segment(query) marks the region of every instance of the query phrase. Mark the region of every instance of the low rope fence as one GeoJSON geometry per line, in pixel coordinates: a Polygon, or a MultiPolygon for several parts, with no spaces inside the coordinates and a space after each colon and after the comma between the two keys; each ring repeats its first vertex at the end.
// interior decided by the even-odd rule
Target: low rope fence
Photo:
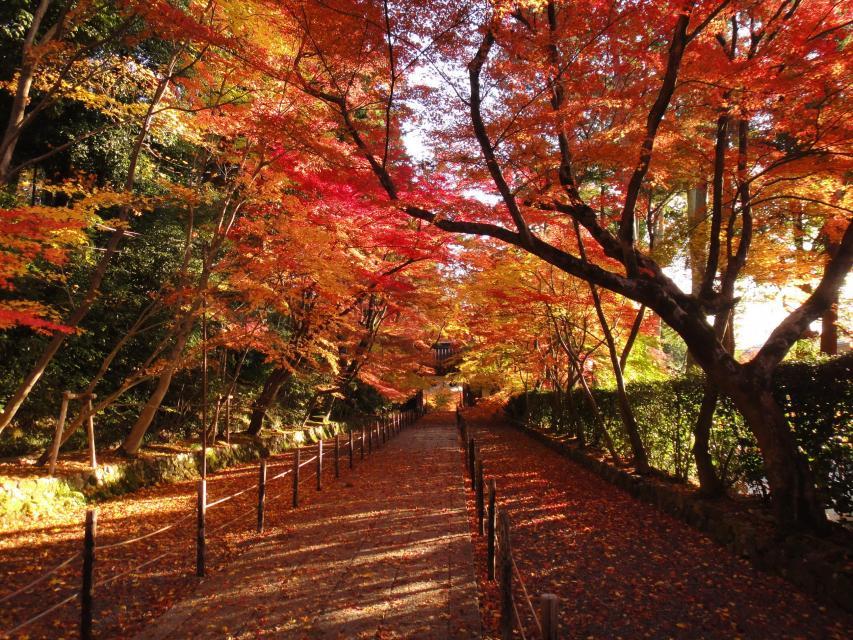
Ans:
{"type": "Polygon", "coordinates": [[[196,509],[172,522],[147,533],[116,542],[97,545],[97,507],[86,511],[82,551],[73,554],[35,579],[0,598],[0,605],[28,592],[72,563],[82,559],[80,589],[67,594],[62,599],[15,626],[0,633],[0,637],[10,637],[71,602],[80,600],[80,639],[87,640],[92,638],[95,589],[109,584],[172,556],[181,556],[177,551],[167,551],[115,575],[95,581],[95,553],[129,546],[159,535],[195,518],[196,522],[196,552],[195,575],[201,577],[206,575],[207,539],[252,514],[256,515],[256,532],[264,532],[266,504],[290,493],[293,509],[299,506],[300,486],[316,476],[316,490],[322,490],[323,461],[330,454],[323,454],[327,444],[331,446],[335,478],[340,478],[342,453],[345,453],[349,469],[354,469],[357,448],[363,460],[424,414],[422,403],[417,403],[416,408],[393,412],[357,430],[349,430],[342,445],[340,435],[316,443],[316,454],[306,460],[301,459],[302,446],[293,448],[293,465],[272,477],[267,477],[268,463],[266,457],[259,461],[258,482],[227,496],[207,502],[207,479],[198,480],[196,509]],[[248,510],[243,510],[236,516],[208,532],[206,526],[207,512],[253,490],[257,490],[257,503],[248,510]],[[292,475],[292,489],[267,497],[267,489],[270,482],[292,475]],[[316,471],[300,480],[300,470],[313,463],[316,471]]]}
{"type": "Polygon", "coordinates": [[[524,624],[519,614],[518,603],[515,597],[515,583],[519,587],[523,600],[522,605],[528,608],[539,638],[543,640],[558,640],[558,616],[559,602],[556,594],[542,593],[539,598],[539,607],[535,606],[514,557],[511,539],[511,524],[509,514],[497,506],[496,483],[494,478],[489,479],[487,494],[483,459],[474,437],[459,407],[456,408],[456,420],[465,452],[466,467],[474,494],[477,522],[477,534],[486,536],[488,581],[498,581],[500,596],[500,631],[502,640],[512,640],[515,630],[523,640],[527,640],[524,624]]]}

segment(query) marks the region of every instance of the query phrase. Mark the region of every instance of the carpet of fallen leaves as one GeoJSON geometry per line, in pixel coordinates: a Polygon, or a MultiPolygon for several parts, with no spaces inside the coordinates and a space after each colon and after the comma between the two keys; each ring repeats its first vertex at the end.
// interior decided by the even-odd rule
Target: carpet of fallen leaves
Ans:
{"type": "MultiPolygon", "coordinates": [[[[137,543],[97,551],[95,567],[96,592],[95,627],[99,638],[119,638],[131,636],[149,621],[192,592],[199,582],[195,575],[195,512],[197,481],[156,485],[100,503],[98,519],[98,545],[107,545],[151,532],[185,517],[181,525],[137,543]],[[147,562],[164,553],[170,555],[98,588],[98,583],[147,562]]],[[[0,523],[0,598],[33,580],[82,548],[85,507],[75,507],[45,515],[29,523],[0,523]]],[[[207,516],[208,543],[208,565],[212,570],[225,564],[238,553],[242,546],[255,538],[257,490],[251,490],[240,496],[210,509],[207,516]],[[245,515],[220,531],[215,529],[240,515],[245,515]]],[[[8,630],[79,590],[81,562],[78,558],[33,589],[0,604],[0,638],[8,630]]],[[[79,600],[74,600],[8,637],[34,639],[78,638],[79,600]]],[[[231,468],[210,475],[208,481],[208,503],[256,484],[258,477],[258,462],[231,468]]],[[[267,504],[274,498],[281,504],[289,500],[292,482],[289,475],[268,484],[267,504]]],[[[268,478],[292,466],[291,455],[285,454],[269,458],[268,478]]],[[[308,449],[303,456],[303,461],[312,455],[308,449]]]]}
{"type": "MultiPolygon", "coordinates": [[[[499,508],[506,509],[511,517],[513,554],[535,607],[541,593],[553,593],[559,596],[561,638],[729,638],[850,638],[853,616],[811,598],[783,579],[757,570],[747,561],[736,557],[695,529],[634,498],[504,423],[493,407],[466,414],[481,451],[486,480],[496,479],[499,508]]],[[[498,638],[499,604],[497,586],[486,579],[486,537],[473,534],[484,636],[498,638]]],[[[539,637],[525,597],[516,583],[515,598],[527,638],[539,637]]],[[[476,528],[474,495],[467,482],[469,518],[473,533],[476,528]]]]}

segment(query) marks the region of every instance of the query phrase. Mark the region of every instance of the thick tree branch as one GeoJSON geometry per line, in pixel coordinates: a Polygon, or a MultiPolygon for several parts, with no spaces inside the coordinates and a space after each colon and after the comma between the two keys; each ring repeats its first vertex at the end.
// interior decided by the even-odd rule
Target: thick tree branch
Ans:
{"type": "Polygon", "coordinates": [[[636,259],[634,255],[634,213],[639,192],[648,170],[658,129],[673,95],[685,47],[688,40],[687,31],[690,15],[685,13],[679,15],[671,41],[665,73],[658,95],[647,117],[646,134],[641,147],[639,161],[629,182],[619,228],[619,236],[625,256],[626,266],[630,274],[636,273],[636,259]]]}
{"type": "Polygon", "coordinates": [[[833,302],[837,292],[842,285],[853,264],[853,222],[848,224],[837,253],[828,263],[821,281],[809,298],[778,325],[749,365],[761,377],[768,380],[777,365],[812,322],[820,317],[833,302]]]}
{"type": "Polygon", "coordinates": [[[492,31],[488,29],[485,34],[476,54],[468,66],[471,91],[470,104],[470,111],[474,132],[490,174],[515,224],[524,247],[532,245],[532,237],[526,222],[519,208],[518,204],[505,179],[498,163],[482,117],[481,108],[481,98],[480,75],[485,62],[495,41],[492,31]]]}

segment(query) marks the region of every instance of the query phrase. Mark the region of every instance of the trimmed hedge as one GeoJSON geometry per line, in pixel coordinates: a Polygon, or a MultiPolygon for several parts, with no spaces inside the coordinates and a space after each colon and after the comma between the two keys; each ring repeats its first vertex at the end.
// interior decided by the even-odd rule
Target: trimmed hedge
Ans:
{"type": "MultiPolygon", "coordinates": [[[[853,360],[853,353],[820,364],[786,363],[779,367],[774,382],[774,395],[784,409],[801,449],[809,460],[827,504],[840,514],[853,514],[853,360]]],[[[695,465],[691,453],[692,433],[703,393],[703,378],[696,376],[657,382],[628,384],[627,389],[651,463],[655,467],[683,480],[695,477],[695,465]]],[[[760,452],[754,438],[745,425],[742,417],[728,398],[720,397],[714,419],[710,449],[719,473],[727,485],[739,491],[768,497],[760,452]]],[[[587,443],[600,446],[591,409],[582,389],[574,389],[571,398],[577,410],[573,415],[569,399],[553,392],[538,392],[517,395],[510,400],[507,409],[514,417],[527,419],[532,426],[550,428],[558,433],[574,435],[582,428],[587,443]]],[[[623,434],[615,390],[594,389],[593,394],[619,452],[628,455],[629,445],[623,434]]]]}

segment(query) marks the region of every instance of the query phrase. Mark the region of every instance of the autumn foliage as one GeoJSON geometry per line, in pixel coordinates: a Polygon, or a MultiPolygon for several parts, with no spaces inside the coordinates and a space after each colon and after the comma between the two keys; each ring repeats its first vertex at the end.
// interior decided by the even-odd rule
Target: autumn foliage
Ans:
{"type": "Polygon", "coordinates": [[[4,8],[1,179],[5,188],[0,216],[0,327],[33,347],[3,381],[6,401],[0,427],[33,425],[54,409],[26,409],[31,393],[74,386],[99,395],[97,410],[115,426],[107,440],[134,456],[168,407],[198,415],[198,406],[237,395],[250,432],[257,432],[282,405],[299,406],[304,418],[361,409],[368,387],[397,402],[430,383],[430,347],[441,337],[469,347],[458,378],[488,388],[545,386],[559,391],[613,384],[619,392],[622,426],[632,446],[628,455],[641,473],[650,471],[624,379],[672,372],[660,340],[664,326],[707,378],[704,411],[695,428],[697,475],[710,494],[718,490],[706,443],[718,394],[731,397],[759,444],[780,521],[821,528],[825,517],[808,467],[770,390],[774,369],[817,320],[823,320],[825,352],[847,331],[839,305],[853,256],[850,221],[849,10],[832,1],[504,2],[489,3],[229,0],[210,2],[32,2],[4,8]],[[783,290],[790,305],[762,345],[741,358],[733,330],[747,289],[783,290]],[[196,386],[198,373],[212,362],[216,374],[204,400],[196,386]],[[65,358],[82,362],[72,381],[62,378],[65,358]],[[136,415],[122,415],[121,402],[131,403],[136,415]]]}

